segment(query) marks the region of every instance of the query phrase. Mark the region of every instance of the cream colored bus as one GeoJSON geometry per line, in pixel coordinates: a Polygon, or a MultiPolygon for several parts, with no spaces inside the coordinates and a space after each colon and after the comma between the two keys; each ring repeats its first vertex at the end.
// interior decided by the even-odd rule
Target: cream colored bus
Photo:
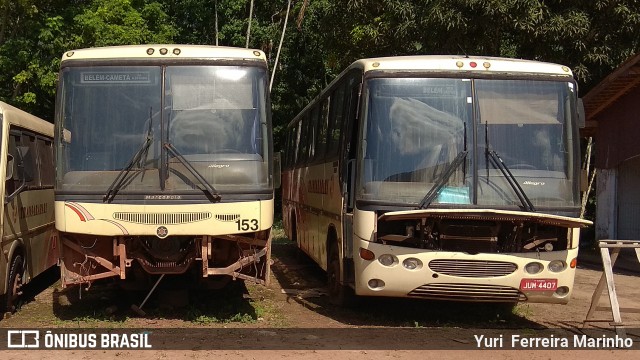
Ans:
{"type": "Polygon", "coordinates": [[[501,58],[444,56],[409,56],[356,60],[288,125],[283,162],[283,218],[287,234],[328,273],[330,297],[334,303],[347,303],[354,295],[405,297],[465,301],[567,303],[573,289],[580,228],[591,223],[579,218],[579,157],[577,86],[569,68],[556,64],[501,58]]]}
{"type": "Polygon", "coordinates": [[[2,228],[0,263],[0,309],[2,313],[16,311],[21,303],[22,287],[34,278],[56,264],[58,243],[54,225],[54,201],[53,124],[52,124],[0,101],[0,172],[5,180],[0,186],[3,202],[0,230],[2,228]]]}
{"type": "Polygon", "coordinates": [[[262,284],[269,282],[270,248],[274,191],[270,110],[267,82],[267,63],[263,51],[224,47],[185,45],[139,45],[71,50],[62,55],[55,124],[55,139],[57,167],[55,189],[56,227],[60,233],[61,276],[63,285],[83,284],[104,278],[116,278],[122,286],[145,289],[165,275],[182,275],[198,286],[218,287],[232,279],[247,280],[262,284]]]}

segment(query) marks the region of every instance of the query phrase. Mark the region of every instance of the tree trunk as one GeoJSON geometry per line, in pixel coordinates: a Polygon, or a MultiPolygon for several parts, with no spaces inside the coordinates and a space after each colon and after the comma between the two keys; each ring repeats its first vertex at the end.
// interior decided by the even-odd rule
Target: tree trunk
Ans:
{"type": "Polygon", "coordinates": [[[269,92],[271,92],[272,87],[275,76],[276,71],[280,53],[283,42],[285,35],[291,4],[291,0],[288,0],[287,10],[284,23],[279,45],[277,52],[275,61],[274,63],[269,86],[269,92]]]}
{"type": "Polygon", "coordinates": [[[246,43],[245,48],[248,48],[249,46],[250,34],[252,21],[252,17],[254,4],[254,0],[251,0],[250,3],[250,12],[249,16],[247,32],[246,37],[246,43]]]}
{"type": "Polygon", "coordinates": [[[588,186],[586,190],[583,195],[580,214],[580,218],[583,218],[586,211],[586,208],[588,201],[589,196],[596,173],[595,168],[591,174],[589,174],[591,160],[591,156],[593,144],[593,138],[589,137],[587,146],[586,151],[586,156],[585,161],[583,167],[587,172],[588,186]]]}
{"type": "Polygon", "coordinates": [[[4,44],[9,12],[9,0],[0,0],[0,5],[1,9],[0,11],[2,12],[0,24],[0,45],[4,44]]]}
{"type": "Polygon", "coordinates": [[[218,13],[217,0],[215,0],[214,4],[215,20],[215,45],[218,46],[218,13]]]}

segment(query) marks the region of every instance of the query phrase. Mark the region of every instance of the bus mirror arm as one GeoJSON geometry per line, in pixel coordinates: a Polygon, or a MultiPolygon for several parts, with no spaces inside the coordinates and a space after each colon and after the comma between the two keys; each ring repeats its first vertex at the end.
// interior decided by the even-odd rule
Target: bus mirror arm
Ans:
{"type": "MultiPolygon", "coordinates": [[[[4,199],[5,205],[9,203],[25,188],[26,184],[26,177],[24,171],[24,158],[22,152],[20,148],[18,148],[18,153],[19,161],[17,165],[18,169],[18,174],[21,179],[21,185],[10,194],[5,196],[5,201],[4,199]]],[[[7,175],[6,180],[10,180],[13,176],[13,165],[14,159],[12,155],[8,155],[9,157],[7,164],[11,166],[11,170],[7,172],[11,175],[7,175]]]]}

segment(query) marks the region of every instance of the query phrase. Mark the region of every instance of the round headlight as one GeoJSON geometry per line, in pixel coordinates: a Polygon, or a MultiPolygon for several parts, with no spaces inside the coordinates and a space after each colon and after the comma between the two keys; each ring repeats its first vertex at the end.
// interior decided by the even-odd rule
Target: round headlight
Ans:
{"type": "Polygon", "coordinates": [[[378,260],[382,265],[390,267],[390,266],[394,266],[398,262],[397,258],[393,255],[389,254],[382,254],[378,259],[378,260]]]}
{"type": "Polygon", "coordinates": [[[368,286],[373,290],[378,290],[382,289],[385,285],[384,281],[380,279],[370,279],[368,282],[368,286]]]}
{"type": "Polygon", "coordinates": [[[563,261],[559,260],[552,260],[548,265],[548,267],[549,271],[557,273],[563,271],[565,268],[565,264],[563,261]]]}
{"type": "Polygon", "coordinates": [[[406,269],[411,270],[416,270],[421,268],[422,267],[422,263],[419,259],[413,258],[408,258],[403,261],[403,265],[406,269]]]}
{"type": "Polygon", "coordinates": [[[540,273],[543,269],[544,267],[541,263],[535,262],[530,262],[532,263],[528,263],[525,267],[525,271],[530,274],[536,274],[540,273]]]}
{"type": "Polygon", "coordinates": [[[561,286],[556,289],[555,294],[560,297],[562,297],[566,296],[569,292],[569,288],[565,286],[561,286]]]}

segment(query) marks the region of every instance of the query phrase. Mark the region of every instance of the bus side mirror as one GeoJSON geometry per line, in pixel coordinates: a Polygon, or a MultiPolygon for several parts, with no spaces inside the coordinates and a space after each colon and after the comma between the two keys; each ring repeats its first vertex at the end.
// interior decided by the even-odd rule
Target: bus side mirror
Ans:
{"type": "Polygon", "coordinates": [[[7,161],[6,172],[5,181],[11,180],[13,178],[14,164],[14,159],[13,155],[9,154],[7,156],[7,161]]]}
{"type": "Polygon", "coordinates": [[[577,124],[579,129],[581,129],[585,128],[586,124],[586,118],[584,106],[582,98],[578,98],[577,103],[577,124]]]}
{"type": "Polygon", "coordinates": [[[280,188],[281,186],[281,152],[276,152],[275,154],[274,152],[273,162],[274,172],[273,177],[274,175],[274,188],[280,188]]]}
{"type": "MultiPolygon", "coordinates": [[[[33,172],[34,168],[34,162],[33,157],[30,152],[28,147],[24,146],[18,146],[17,148],[18,162],[17,166],[18,176],[21,181],[21,185],[10,194],[5,196],[5,204],[11,202],[26,186],[27,182],[33,181],[34,176],[33,172]]],[[[11,170],[6,171],[11,173],[11,177],[7,176],[6,180],[13,178],[13,163],[14,161],[13,156],[9,155],[12,159],[8,159],[8,165],[11,161],[11,170]]]]}

